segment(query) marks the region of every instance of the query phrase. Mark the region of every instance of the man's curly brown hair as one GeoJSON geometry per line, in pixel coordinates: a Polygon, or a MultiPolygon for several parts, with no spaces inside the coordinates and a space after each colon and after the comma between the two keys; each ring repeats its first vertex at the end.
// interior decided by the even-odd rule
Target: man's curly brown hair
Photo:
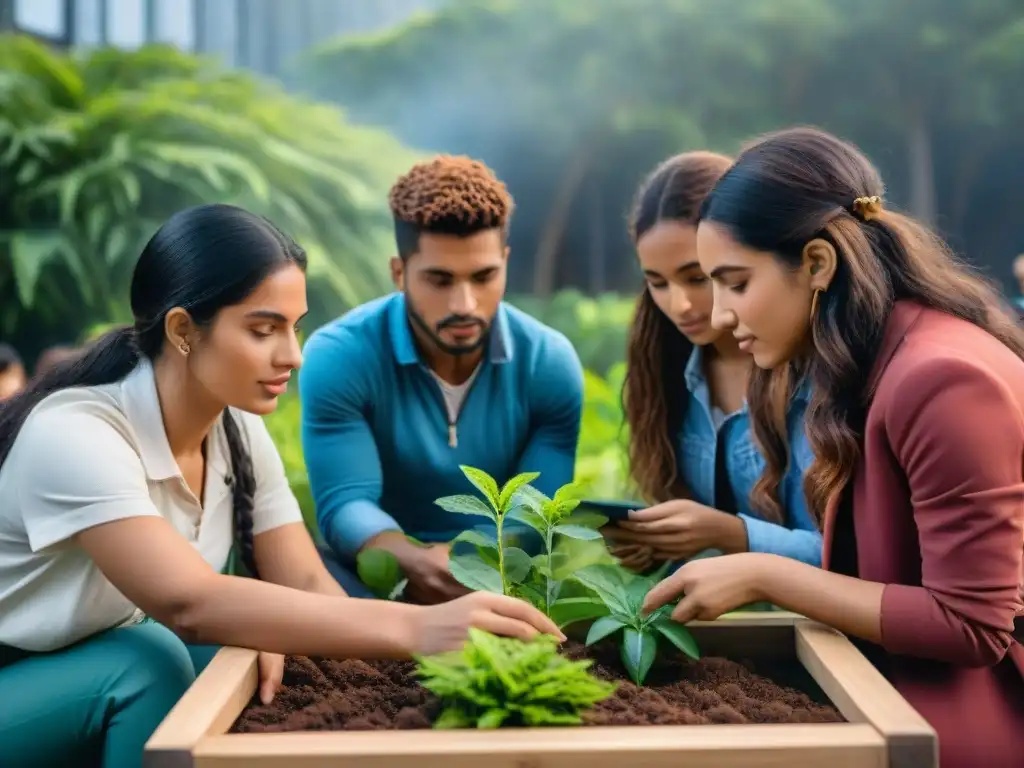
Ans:
{"type": "Polygon", "coordinates": [[[406,258],[417,250],[419,233],[426,232],[465,236],[489,229],[501,229],[504,234],[514,208],[514,202],[506,187],[484,163],[465,156],[440,155],[431,160],[417,164],[395,182],[389,193],[389,202],[395,225],[396,237],[401,257],[406,258]]]}

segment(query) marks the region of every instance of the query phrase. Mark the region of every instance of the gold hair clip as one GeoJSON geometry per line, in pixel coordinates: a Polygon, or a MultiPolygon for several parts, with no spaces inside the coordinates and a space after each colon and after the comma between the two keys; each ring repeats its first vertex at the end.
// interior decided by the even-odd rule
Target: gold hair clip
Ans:
{"type": "Polygon", "coordinates": [[[878,217],[882,210],[882,201],[880,197],[876,195],[874,196],[864,196],[856,198],[853,203],[853,212],[857,215],[864,221],[869,221],[878,217]]]}

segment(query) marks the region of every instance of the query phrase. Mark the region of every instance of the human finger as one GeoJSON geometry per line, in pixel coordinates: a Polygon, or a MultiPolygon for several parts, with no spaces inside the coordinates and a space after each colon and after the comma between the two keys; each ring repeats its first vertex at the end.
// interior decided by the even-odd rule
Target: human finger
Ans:
{"type": "Polygon", "coordinates": [[[261,653],[258,658],[258,663],[260,678],[260,700],[265,705],[269,705],[280,688],[283,680],[285,658],[282,654],[261,653]]]}
{"type": "Polygon", "coordinates": [[[692,595],[687,595],[682,599],[672,611],[671,618],[678,623],[685,624],[691,621],[697,620],[700,616],[702,609],[700,603],[696,597],[692,595]]]}
{"type": "Polygon", "coordinates": [[[628,520],[638,522],[647,522],[674,516],[677,510],[672,503],[662,503],[644,509],[636,510],[630,510],[628,514],[628,520]]]}
{"type": "Polygon", "coordinates": [[[564,641],[566,637],[552,620],[538,609],[521,599],[489,593],[480,593],[488,595],[487,607],[502,616],[520,621],[529,624],[541,632],[552,635],[564,641]]]}
{"type": "Polygon", "coordinates": [[[527,641],[534,637],[538,634],[538,629],[529,623],[501,615],[488,610],[482,610],[473,615],[471,622],[474,627],[499,636],[514,638],[527,641]]]}
{"type": "Polygon", "coordinates": [[[685,565],[652,587],[645,596],[642,608],[645,613],[653,611],[672,601],[683,593],[686,580],[685,565]]]}

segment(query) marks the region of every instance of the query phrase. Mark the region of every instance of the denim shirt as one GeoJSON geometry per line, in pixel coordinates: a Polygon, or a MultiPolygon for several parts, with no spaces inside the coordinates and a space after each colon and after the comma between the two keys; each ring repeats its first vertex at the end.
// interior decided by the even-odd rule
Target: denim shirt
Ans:
{"type": "Polygon", "coordinates": [[[809,385],[805,384],[795,393],[787,415],[787,430],[790,437],[789,467],[779,486],[779,496],[784,517],[784,525],[766,521],[750,505],[750,494],[767,462],[754,442],[746,402],[741,409],[719,420],[714,417],[702,360],[702,348],[696,347],[685,368],[686,385],[691,396],[679,435],[678,460],[680,475],[696,502],[715,508],[715,472],[719,432],[726,452],[725,464],[740,518],[744,521],[747,531],[749,551],[778,554],[820,567],[822,550],[822,537],[808,509],[802,485],[804,475],[814,458],[803,427],[803,420],[810,394],[809,385]]]}

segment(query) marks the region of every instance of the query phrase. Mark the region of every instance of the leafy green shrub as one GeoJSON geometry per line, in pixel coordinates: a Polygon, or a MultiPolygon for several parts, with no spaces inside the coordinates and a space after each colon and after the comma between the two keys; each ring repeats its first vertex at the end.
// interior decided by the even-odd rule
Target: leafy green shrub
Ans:
{"type": "Polygon", "coordinates": [[[591,661],[571,661],[559,655],[556,638],[540,634],[529,642],[508,638],[500,638],[476,629],[469,629],[469,639],[462,650],[418,658],[417,672],[423,686],[441,698],[445,706],[434,728],[496,728],[503,725],[516,726],[568,725],[581,723],[581,712],[613,694],[616,685],[594,677],[588,670],[591,661]]]}
{"type": "Polygon", "coordinates": [[[468,588],[519,597],[530,602],[553,618],[574,621],[594,616],[581,612],[575,603],[559,604],[561,587],[568,575],[580,568],[606,559],[607,550],[597,529],[607,522],[607,518],[593,513],[574,512],[579,502],[572,484],[562,487],[552,500],[528,484],[540,473],[524,473],[512,478],[500,490],[494,479],[483,470],[461,465],[462,472],[482,492],[483,500],[474,496],[460,495],[439,498],[435,503],[451,512],[489,518],[496,525],[496,534],[478,530],[467,530],[454,539],[449,565],[453,577],[468,588]],[[543,552],[533,557],[521,548],[511,545],[505,533],[508,520],[520,522],[537,531],[543,539],[543,552]],[[597,544],[590,548],[558,548],[555,536],[597,544]],[[475,552],[457,554],[454,546],[458,541],[474,545],[475,552]]]}
{"type": "Polygon", "coordinates": [[[695,660],[701,657],[698,647],[689,631],[681,624],[671,619],[672,604],[664,606],[645,616],[641,610],[646,593],[663,577],[667,563],[657,572],[647,576],[634,575],[620,566],[594,565],[581,569],[573,575],[576,580],[590,589],[596,597],[592,599],[607,608],[607,615],[600,617],[592,624],[585,643],[591,645],[621,631],[619,643],[622,660],[630,677],[637,685],[641,685],[654,662],[658,651],[658,635],[695,660]]]}

